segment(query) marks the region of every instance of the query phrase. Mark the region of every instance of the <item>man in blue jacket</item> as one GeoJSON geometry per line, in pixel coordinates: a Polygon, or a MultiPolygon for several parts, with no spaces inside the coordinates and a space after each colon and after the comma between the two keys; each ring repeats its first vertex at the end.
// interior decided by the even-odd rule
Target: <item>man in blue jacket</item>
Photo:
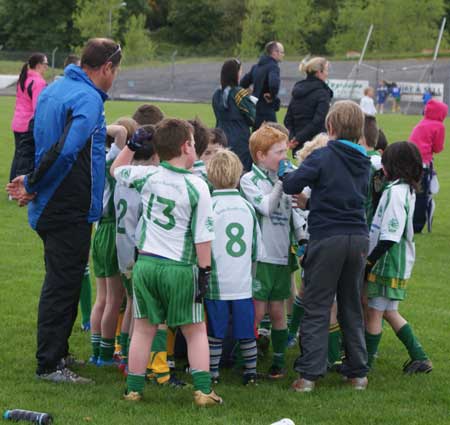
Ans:
{"type": "Polygon", "coordinates": [[[253,95],[259,99],[256,105],[256,114],[254,130],[258,129],[264,121],[276,122],[276,112],[280,107],[280,101],[278,94],[280,87],[280,71],[279,62],[281,62],[284,56],[284,48],[282,44],[275,41],[271,41],[265,45],[265,54],[261,56],[257,64],[253,65],[250,71],[242,77],[240,84],[243,88],[247,88],[253,84],[253,95]]]}
{"type": "Polygon", "coordinates": [[[83,50],[80,67],[72,64],[65,69],[64,76],[46,88],[40,95],[35,115],[34,132],[36,150],[34,171],[28,175],[16,177],[7,187],[11,196],[19,201],[19,205],[26,205],[29,201],[28,215],[30,224],[43,241],[46,273],[40,298],[38,311],[37,360],[37,378],[55,382],[85,383],[92,382],[77,375],[67,368],[70,362],[68,342],[76,316],[83,275],[89,254],[92,223],[100,218],[102,210],[102,200],[105,176],[105,147],[106,129],[103,104],[117,74],[122,55],[120,46],[110,39],[90,39],[83,50]]]}

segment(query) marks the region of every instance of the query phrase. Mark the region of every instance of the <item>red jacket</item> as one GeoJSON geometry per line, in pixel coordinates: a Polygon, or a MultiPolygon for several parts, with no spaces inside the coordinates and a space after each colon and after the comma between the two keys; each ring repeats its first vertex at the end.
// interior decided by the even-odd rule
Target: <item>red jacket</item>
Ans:
{"type": "Polygon", "coordinates": [[[442,151],[444,147],[445,135],[445,127],[443,122],[447,115],[448,111],[448,107],[445,103],[432,99],[427,104],[425,108],[424,118],[415,126],[409,138],[409,140],[417,146],[422,156],[423,163],[428,165],[432,161],[434,153],[438,153],[442,151]]]}

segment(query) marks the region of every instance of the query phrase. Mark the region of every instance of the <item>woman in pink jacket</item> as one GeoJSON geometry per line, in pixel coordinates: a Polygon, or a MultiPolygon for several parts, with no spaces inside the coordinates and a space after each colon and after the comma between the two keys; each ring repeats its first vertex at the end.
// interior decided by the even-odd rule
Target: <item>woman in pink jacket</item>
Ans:
{"type": "Polygon", "coordinates": [[[445,103],[432,99],[425,105],[424,117],[414,128],[409,138],[418,148],[422,156],[423,166],[424,170],[422,182],[422,192],[416,194],[416,200],[413,223],[415,233],[420,233],[428,219],[428,231],[431,231],[431,225],[434,208],[434,202],[431,197],[430,184],[434,174],[433,165],[433,154],[441,152],[444,148],[445,134],[445,130],[444,121],[448,112],[448,107],[445,103]]]}
{"type": "Polygon", "coordinates": [[[47,86],[43,76],[48,67],[48,61],[46,55],[41,53],[34,53],[29,58],[22,68],[17,85],[15,111],[11,126],[14,133],[15,143],[15,150],[10,173],[10,182],[18,175],[27,174],[34,169],[34,141],[32,131],[32,124],[30,127],[30,122],[34,116],[39,94],[47,86]]]}

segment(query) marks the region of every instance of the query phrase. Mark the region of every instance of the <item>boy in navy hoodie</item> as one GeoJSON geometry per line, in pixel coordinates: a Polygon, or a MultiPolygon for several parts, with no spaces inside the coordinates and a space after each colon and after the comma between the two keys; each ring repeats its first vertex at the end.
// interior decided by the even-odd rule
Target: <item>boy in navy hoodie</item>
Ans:
{"type": "Polygon", "coordinates": [[[367,194],[370,164],[364,148],[357,144],[362,135],[364,120],[364,114],[358,105],[351,101],[341,101],[335,103],[327,115],[326,126],[330,140],[327,146],[313,152],[297,170],[284,176],[283,187],[286,194],[298,194],[307,186],[312,188],[308,221],[310,238],[304,262],[305,281],[304,304],[305,312],[301,328],[301,355],[295,363],[295,370],[301,374],[291,387],[297,392],[312,391],[318,378],[325,374],[327,367],[327,347],[330,310],[336,294],[338,305],[338,319],[343,333],[346,356],[341,372],[356,389],[365,389],[367,385],[367,353],[365,344],[361,294],[362,282],[368,247],[368,230],[365,217],[365,198],[367,194]]]}

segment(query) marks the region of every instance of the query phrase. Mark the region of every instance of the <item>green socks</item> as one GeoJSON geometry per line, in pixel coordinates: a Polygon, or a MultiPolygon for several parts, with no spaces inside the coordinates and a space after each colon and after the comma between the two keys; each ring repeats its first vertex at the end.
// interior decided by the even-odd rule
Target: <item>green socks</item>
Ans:
{"type": "Polygon", "coordinates": [[[109,338],[101,338],[100,345],[99,358],[104,361],[111,361],[113,358],[115,346],[115,338],[107,339],[109,338]]]}
{"type": "Polygon", "coordinates": [[[341,332],[340,327],[338,323],[334,324],[335,325],[330,325],[329,329],[328,342],[328,364],[331,366],[335,364],[336,362],[340,360],[341,356],[341,332]]]}
{"type": "Polygon", "coordinates": [[[158,329],[156,333],[152,343],[151,352],[163,352],[167,351],[167,331],[168,330],[158,329]]]}
{"type": "Polygon", "coordinates": [[[129,334],[127,333],[121,332],[120,337],[121,353],[122,359],[126,361],[128,357],[129,341],[129,334]]]}
{"type": "Polygon", "coordinates": [[[82,281],[80,296],[80,305],[82,320],[82,325],[86,325],[90,323],[91,307],[91,283],[89,271],[89,267],[87,265],[82,281]]]}
{"type": "Polygon", "coordinates": [[[265,314],[263,318],[260,323],[258,333],[260,334],[259,335],[268,337],[270,336],[271,328],[271,320],[269,314],[265,314]]]}
{"type": "Polygon", "coordinates": [[[101,334],[91,334],[91,341],[93,357],[98,358],[100,353],[100,346],[101,338],[101,334]]]}
{"type": "Polygon", "coordinates": [[[192,369],[191,373],[193,378],[194,390],[195,391],[199,390],[203,392],[205,394],[210,394],[211,392],[211,376],[209,372],[200,370],[192,369]]]}
{"type": "Polygon", "coordinates": [[[285,355],[287,344],[288,334],[288,330],[284,329],[280,330],[272,329],[271,333],[273,353],[273,361],[272,365],[281,368],[285,368],[285,355]]]}
{"type": "Polygon", "coordinates": [[[368,356],[368,364],[369,368],[371,368],[373,364],[378,348],[382,335],[382,333],[376,334],[371,334],[367,332],[366,331],[365,336],[366,344],[368,356]]]}
{"type": "Polygon", "coordinates": [[[291,322],[289,326],[289,335],[294,337],[296,336],[299,329],[300,323],[302,319],[304,314],[304,310],[301,298],[298,296],[296,296],[292,307],[292,315],[291,322]]]}
{"type": "Polygon", "coordinates": [[[134,392],[136,392],[142,395],[143,393],[145,382],[145,374],[140,375],[136,374],[128,373],[127,380],[127,393],[134,392]]]}
{"type": "Polygon", "coordinates": [[[406,348],[408,352],[411,359],[414,360],[427,360],[428,358],[421,345],[417,338],[416,338],[410,325],[407,322],[397,333],[396,335],[406,348]]]}

